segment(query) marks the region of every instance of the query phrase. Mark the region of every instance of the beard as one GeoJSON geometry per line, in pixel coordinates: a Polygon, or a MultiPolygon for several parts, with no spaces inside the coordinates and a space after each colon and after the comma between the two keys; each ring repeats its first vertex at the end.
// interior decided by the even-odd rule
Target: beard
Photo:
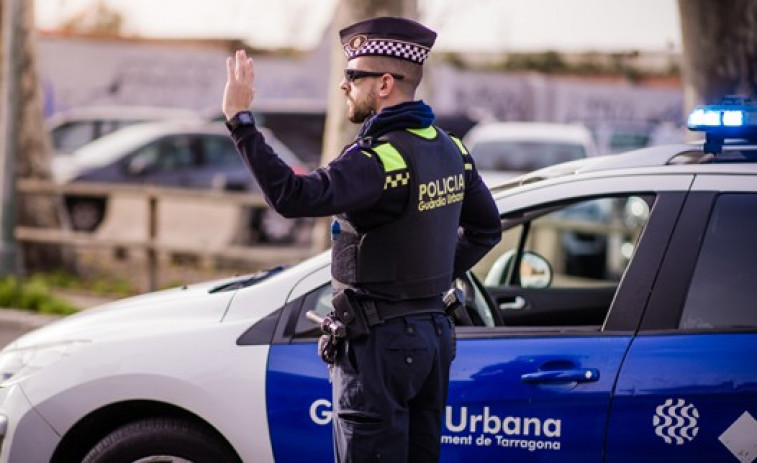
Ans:
{"type": "Polygon", "coordinates": [[[347,96],[348,106],[347,117],[350,122],[358,124],[362,123],[375,113],[375,97],[373,93],[369,93],[362,101],[357,101],[347,96]]]}

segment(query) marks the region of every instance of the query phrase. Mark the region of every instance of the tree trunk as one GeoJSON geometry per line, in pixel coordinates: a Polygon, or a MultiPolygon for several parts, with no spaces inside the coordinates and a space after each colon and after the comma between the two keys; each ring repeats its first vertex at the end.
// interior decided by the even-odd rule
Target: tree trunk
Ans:
{"type": "Polygon", "coordinates": [[[678,0],[679,12],[681,20],[683,44],[683,70],[686,113],[699,104],[709,104],[718,102],[723,96],[737,94],[745,95],[754,98],[757,94],[757,0],[730,0],[726,1],[698,0],[678,0]]]}
{"type": "MultiPolygon", "coordinates": [[[[9,54],[2,60],[8,59],[8,74],[13,77],[5,76],[0,86],[10,85],[9,91],[11,96],[3,113],[8,120],[0,121],[3,127],[13,127],[8,133],[5,156],[12,157],[11,162],[5,162],[14,171],[4,177],[9,179],[18,178],[50,179],[50,162],[51,144],[45,125],[43,110],[43,96],[37,70],[37,55],[33,9],[33,2],[22,0],[3,1],[3,15],[12,14],[11,21],[1,22],[6,26],[11,23],[13,31],[3,31],[2,37],[10,39],[2,47],[3,52],[9,54]],[[15,8],[5,8],[13,1],[15,8]]],[[[61,223],[57,199],[44,195],[15,196],[15,224],[28,226],[57,228],[61,223]]],[[[21,245],[21,269],[34,271],[61,265],[60,245],[34,245],[21,245]]]]}
{"type": "MultiPolygon", "coordinates": [[[[340,0],[337,7],[335,16],[329,31],[329,39],[332,44],[331,50],[330,83],[329,96],[321,161],[321,165],[326,165],[341,153],[342,148],[353,140],[357,134],[358,126],[349,122],[346,117],[346,104],[343,92],[339,87],[346,61],[338,34],[339,30],[356,22],[373,17],[384,16],[398,16],[416,20],[418,13],[417,0],[340,0]]],[[[314,228],[313,239],[313,247],[315,251],[325,250],[330,246],[329,239],[329,218],[318,219],[314,228]]]]}

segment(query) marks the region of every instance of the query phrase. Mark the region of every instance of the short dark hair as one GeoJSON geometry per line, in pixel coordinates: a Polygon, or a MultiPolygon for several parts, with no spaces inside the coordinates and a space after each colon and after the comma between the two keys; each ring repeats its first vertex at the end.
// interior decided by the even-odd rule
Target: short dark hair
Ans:
{"type": "Polygon", "coordinates": [[[407,93],[414,93],[418,87],[423,77],[423,66],[419,64],[405,60],[387,57],[377,56],[365,56],[364,59],[371,71],[380,71],[402,75],[404,78],[400,80],[395,80],[396,84],[407,93]]]}

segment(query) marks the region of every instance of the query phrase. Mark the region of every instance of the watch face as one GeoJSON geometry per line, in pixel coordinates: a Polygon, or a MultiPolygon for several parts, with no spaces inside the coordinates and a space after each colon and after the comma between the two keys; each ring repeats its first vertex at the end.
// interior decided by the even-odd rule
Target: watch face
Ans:
{"type": "Polygon", "coordinates": [[[243,112],[239,114],[238,118],[240,123],[243,124],[249,124],[253,123],[253,117],[251,113],[247,112],[243,112]]]}

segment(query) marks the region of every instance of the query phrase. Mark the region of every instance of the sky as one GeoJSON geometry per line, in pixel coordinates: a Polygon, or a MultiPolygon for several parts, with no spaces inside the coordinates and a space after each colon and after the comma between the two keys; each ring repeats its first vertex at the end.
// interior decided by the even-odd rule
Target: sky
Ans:
{"type": "MultiPolygon", "coordinates": [[[[676,0],[418,0],[421,11],[420,20],[439,33],[435,49],[463,51],[537,51],[541,50],[574,51],[681,51],[681,36],[676,0]]],[[[126,33],[147,37],[166,38],[239,38],[256,47],[288,47],[305,49],[314,47],[321,40],[335,10],[336,0],[101,0],[124,14],[126,33]]],[[[55,29],[61,22],[87,6],[96,4],[98,0],[35,0],[35,12],[38,28],[55,29]]]]}

